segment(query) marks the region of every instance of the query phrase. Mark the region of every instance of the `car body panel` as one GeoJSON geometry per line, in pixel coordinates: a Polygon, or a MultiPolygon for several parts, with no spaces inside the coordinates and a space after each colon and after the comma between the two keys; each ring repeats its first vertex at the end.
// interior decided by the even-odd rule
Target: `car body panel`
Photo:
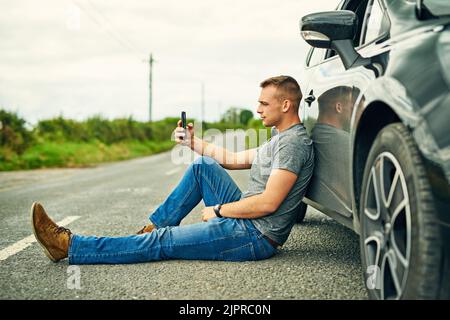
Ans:
{"type": "MultiPolygon", "coordinates": [[[[309,133],[314,135],[313,129],[319,122],[323,131],[317,130],[323,139],[317,143],[319,152],[315,173],[304,202],[313,206],[359,233],[359,221],[357,205],[359,177],[355,177],[355,157],[358,139],[365,129],[360,120],[374,114],[380,104],[388,106],[396,117],[409,128],[428,167],[435,168],[429,173],[439,178],[429,180],[435,193],[441,200],[445,207],[450,201],[450,137],[447,124],[450,114],[449,104],[450,100],[448,77],[442,65],[442,59],[450,59],[447,51],[445,57],[439,56],[438,46],[446,45],[450,41],[449,18],[437,19],[429,21],[418,21],[415,16],[415,4],[406,1],[388,0],[381,3],[390,20],[389,32],[384,34],[377,40],[361,46],[357,50],[361,55],[372,59],[372,64],[345,70],[341,60],[338,56],[331,57],[317,65],[306,68],[304,92],[308,95],[312,94],[316,99],[309,104],[302,100],[302,118],[309,133]],[[351,114],[348,126],[330,125],[334,121],[326,121],[327,116],[319,116],[318,98],[331,89],[341,86],[351,88],[351,114]],[[332,140],[332,130],[338,132],[332,140]]],[[[442,214],[441,223],[446,224],[450,223],[450,214],[442,214]]],[[[326,115],[325,107],[321,112],[326,115]]]]}

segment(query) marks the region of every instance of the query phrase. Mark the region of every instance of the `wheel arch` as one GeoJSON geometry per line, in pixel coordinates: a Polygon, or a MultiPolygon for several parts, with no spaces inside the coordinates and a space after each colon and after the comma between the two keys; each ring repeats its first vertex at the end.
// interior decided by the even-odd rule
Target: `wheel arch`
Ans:
{"type": "Polygon", "coordinates": [[[409,128],[415,128],[420,122],[421,118],[417,112],[420,109],[416,102],[410,95],[405,87],[401,82],[391,75],[384,75],[372,81],[360,98],[366,102],[357,106],[355,112],[361,114],[358,121],[353,124],[352,135],[351,174],[352,188],[351,186],[353,213],[353,228],[358,234],[360,231],[360,225],[358,212],[359,204],[359,199],[361,190],[365,164],[368,154],[377,135],[384,127],[392,123],[401,122],[409,128]]]}
{"type": "MultiPolygon", "coordinates": [[[[360,208],[359,207],[360,195],[362,187],[363,175],[367,157],[377,135],[383,128],[390,124],[401,121],[400,117],[397,114],[388,104],[382,101],[372,101],[365,109],[359,121],[353,144],[353,149],[352,170],[353,174],[352,179],[353,180],[354,208],[360,208]]],[[[354,223],[355,231],[359,232],[359,215],[357,209],[354,212],[355,225],[354,223]]]]}

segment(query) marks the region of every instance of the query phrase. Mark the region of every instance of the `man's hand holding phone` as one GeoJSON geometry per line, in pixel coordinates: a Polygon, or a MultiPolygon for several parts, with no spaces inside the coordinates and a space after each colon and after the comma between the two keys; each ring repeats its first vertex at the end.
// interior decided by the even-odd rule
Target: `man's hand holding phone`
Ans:
{"type": "Polygon", "coordinates": [[[191,147],[192,142],[194,138],[194,128],[192,123],[186,124],[186,113],[182,112],[181,118],[178,122],[177,124],[177,128],[174,130],[174,134],[176,143],[187,146],[191,147]]]}

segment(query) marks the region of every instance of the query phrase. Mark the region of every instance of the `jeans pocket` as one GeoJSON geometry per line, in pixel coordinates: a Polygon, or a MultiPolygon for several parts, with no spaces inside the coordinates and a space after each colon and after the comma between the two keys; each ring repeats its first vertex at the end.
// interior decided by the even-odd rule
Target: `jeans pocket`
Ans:
{"type": "Polygon", "coordinates": [[[221,260],[228,261],[245,261],[256,260],[255,252],[254,250],[253,243],[250,242],[246,244],[232,249],[226,250],[221,252],[220,255],[221,260]]]}

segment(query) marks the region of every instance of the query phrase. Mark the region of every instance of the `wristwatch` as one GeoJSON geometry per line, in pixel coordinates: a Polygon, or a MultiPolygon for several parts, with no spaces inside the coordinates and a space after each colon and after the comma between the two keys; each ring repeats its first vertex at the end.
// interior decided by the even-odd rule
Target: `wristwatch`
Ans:
{"type": "Polygon", "coordinates": [[[217,217],[221,218],[223,217],[220,213],[221,206],[223,205],[220,204],[218,204],[214,206],[213,209],[217,217]]]}

